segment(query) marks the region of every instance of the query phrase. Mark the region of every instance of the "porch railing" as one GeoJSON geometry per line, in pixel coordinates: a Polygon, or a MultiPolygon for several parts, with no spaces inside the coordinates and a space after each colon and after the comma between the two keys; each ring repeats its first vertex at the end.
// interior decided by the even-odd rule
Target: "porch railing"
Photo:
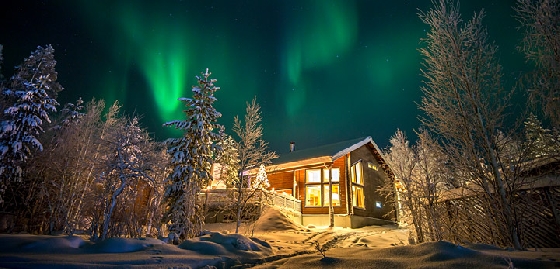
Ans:
{"type": "MultiPolygon", "coordinates": [[[[280,210],[284,210],[290,212],[290,213],[301,214],[301,201],[290,195],[285,193],[278,193],[274,191],[262,190],[262,194],[260,190],[255,192],[249,202],[258,202],[261,198],[269,205],[274,207],[280,210]]],[[[236,189],[212,189],[210,190],[205,190],[199,194],[199,201],[205,203],[209,204],[218,203],[222,203],[227,200],[232,199],[232,195],[235,195],[236,189]]],[[[254,192],[254,190],[243,190],[249,192],[254,192]]]]}
{"type": "Polygon", "coordinates": [[[289,211],[293,213],[301,214],[301,200],[299,200],[292,196],[288,194],[283,193],[281,194],[271,191],[272,192],[267,192],[270,198],[269,198],[268,202],[270,205],[275,207],[281,210],[285,210],[289,211]]]}

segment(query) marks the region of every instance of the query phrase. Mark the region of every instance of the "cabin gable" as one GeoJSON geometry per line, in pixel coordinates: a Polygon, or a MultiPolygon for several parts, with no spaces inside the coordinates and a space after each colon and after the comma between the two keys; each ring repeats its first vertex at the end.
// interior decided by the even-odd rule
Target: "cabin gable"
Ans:
{"type": "Polygon", "coordinates": [[[352,180],[352,175],[350,176],[348,188],[350,189],[352,194],[350,198],[349,208],[352,213],[357,216],[370,217],[386,219],[388,214],[392,212],[392,206],[383,195],[378,192],[379,188],[389,179],[389,175],[385,170],[381,161],[375,154],[376,149],[368,144],[366,144],[350,153],[349,167],[350,174],[358,174],[361,172],[353,172],[357,169],[361,169],[362,177],[362,182],[356,182],[357,180],[352,180]]]}

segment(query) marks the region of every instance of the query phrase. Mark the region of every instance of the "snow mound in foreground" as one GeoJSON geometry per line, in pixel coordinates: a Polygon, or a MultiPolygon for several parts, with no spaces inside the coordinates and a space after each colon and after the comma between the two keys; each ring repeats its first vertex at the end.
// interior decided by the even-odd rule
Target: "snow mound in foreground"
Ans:
{"type": "Polygon", "coordinates": [[[22,245],[22,248],[29,251],[57,250],[62,249],[75,249],[79,248],[83,246],[85,242],[82,238],[75,236],[66,236],[64,237],[57,237],[47,238],[40,240],[34,241],[30,243],[22,245]]]}
{"type": "Polygon", "coordinates": [[[559,263],[556,254],[548,256],[547,252],[542,253],[540,258],[523,258],[524,251],[503,251],[493,254],[475,250],[444,241],[442,242],[428,242],[416,245],[401,246],[386,248],[369,248],[365,247],[337,248],[327,250],[325,259],[318,253],[298,255],[286,260],[274,262],[252,267],[256,269],[269,268],[304,268],[308,269],[321,268],[409,268],[413,269],[436,268],[514,268],[558,268],[559,263]]]}
{"type": "Polygon", "coordinates": [[[261,216],[256,222],[255,226],[255,230],[259,232],[270,232],[279,231],[298,230],[302,230],[303,228],[293,222],[287,217],[278,210],[270,207],[267,207],[265,211],[261,216]]]}
{"type": "Polygon", "coordinates": [[[157,244],[164,244],[163,241],[151,238],[142,238],[138,239],[130,238],[108,238],[108,239],[101,241],[92,246],[92,249],[97,252],[104,253],[122,253],[138,251],[144,250],[157,244]]]}
{"type": "Polygon", "coordinates": [[[239,234],[223,234],[215,232],[210,232],[207,234],[202,236],[187,240],[180,244],[178,247],[182,249],[194,251],[200,254],[207,255],[223,255],[247,252],[254,252],[252,251],[260,252],[264,250],[270,250],[270,245],[266,244],[261,244],[260,240],[256,242],[251,239],[239,234]]]}

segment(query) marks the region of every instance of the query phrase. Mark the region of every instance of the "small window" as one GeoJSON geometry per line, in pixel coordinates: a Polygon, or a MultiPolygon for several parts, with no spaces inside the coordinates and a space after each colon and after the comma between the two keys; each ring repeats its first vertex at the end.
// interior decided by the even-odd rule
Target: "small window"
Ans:
{"type": "MultiPolygon", "coordinates": [[[[338,168],[332,168],[332,182],[339,182],[340,169],[338,168]]],[[[323,171],[324,177],[323,175],[324,182],[329,182],[329,169],[323,169],[323,171]]]]}
{"type": "Polygon", "coordinates": [[[369,162],[368,163],[368,168],[373,169],[373,170],[378,171],[378,169],[377,165],[373,164],[375,163],[369,162]]]}
{"type": "Polygon", "coordinates": [[[382,208],[382,202],[378,201],[375,202],[376,208],[382,208]]]}
{"type": "Polygon", "coordinates": [[[320,183],[321,181],[321,169],[308,169],[310,170],[306,170],[306,182],[309,183],[320,183]]]}

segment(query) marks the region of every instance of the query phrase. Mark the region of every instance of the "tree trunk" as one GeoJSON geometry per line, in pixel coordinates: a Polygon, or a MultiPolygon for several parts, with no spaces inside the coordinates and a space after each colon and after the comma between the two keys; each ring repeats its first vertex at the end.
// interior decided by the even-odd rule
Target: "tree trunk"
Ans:
{"type": "Polygon", "coordinates": [[[126,186],[126,182],[125,180],[121,180],[121,184],[117,190],[112,194],[110,207],[108,208],[107,212],[104,217],[103,229],[101,237],[101,240],[105,240],[108,232],[108,228],[115,206],[116,206],[117,198],[122,192],[126,186]]]}
{"type": "Polygon", "coordinates": [[[490,142],[489,136],[485,128],[484,122],[481,114],[477,108],[476,108],[478,119],[480,124],[481,124],[480,128],[482,129],[487,149],[491,159],[492,167],[495,178],[497,185],[501,203],[504,210],[505,219],[510,238],[512,242],[515,249],[519,250],[523,249],[520,243],[516,225],[515,226],[514,215],[511,206],[507,198],[505,183],[503,181],[501,174],[499,165],[497,159],[490,142]]]}
{"type": "Polygon", "coordinates": [[[334,210],[332,200],[332,165],[328,167],[329,171],[329,212],[329,220],[330,222],[329,227],[334,227],[334,210]]]}
{"type": "Polygon", "coordinates": [[[409,208],[411,212],[413,225],[414,225],[416,233],[417,241],[416,243],[420,243],[424,242],[424,238],[423,231],[421,225],[421,221],[419,217],[419,209],[415,206],[415,202],[410,192],[408,192],[409,206],[409,208]]]}
{"type": "Polygon", "coordinates": [[[238,187],[238,195],[236,203],[237,204],[236,221],[236,229],[235,233],[238,234],[239,232],[239,228],[241,224],[242,203],[243,199],[243,174],[241,171],[239,174],[240,181],[238,187]]]}

